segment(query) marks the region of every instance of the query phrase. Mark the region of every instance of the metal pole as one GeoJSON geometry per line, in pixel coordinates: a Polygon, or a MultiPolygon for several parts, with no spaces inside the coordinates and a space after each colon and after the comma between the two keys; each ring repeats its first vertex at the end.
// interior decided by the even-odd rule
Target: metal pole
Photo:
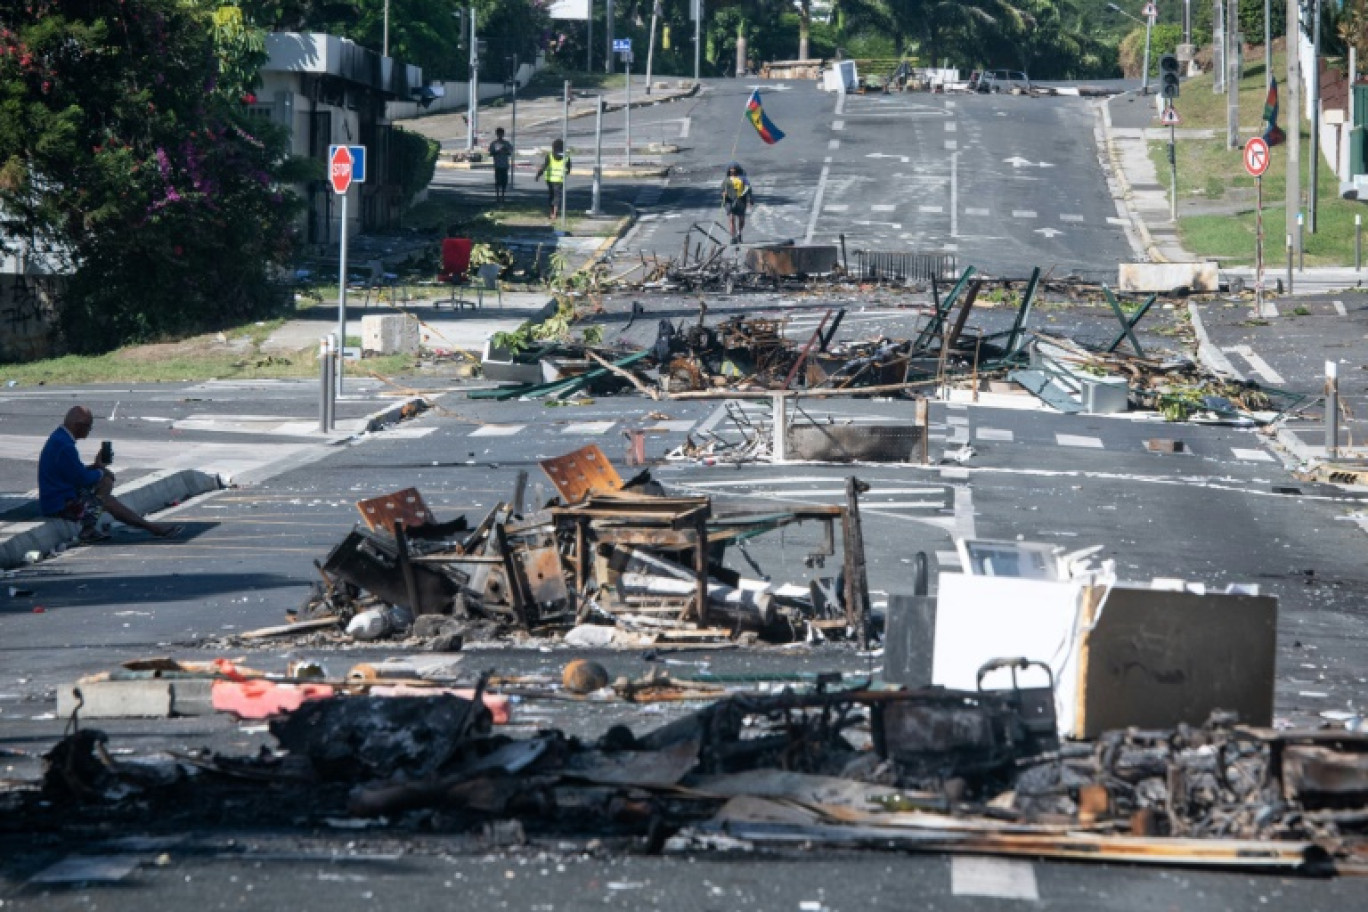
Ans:
{"type": "Polygon", "coordinates": [[[1318,189],[1318,179],[1320,152],[1320,98],[1319,77],[1321,14],[1321,0],[1315,0],[1313,47],[1311,64],[1310,107],[1311,111],[1310,132],[1308,196],[1308,228],[1311,235],[1317,232],[1318,189]]]}
{"type": "Polygon", "coordinates": [[[698,84],[700,80],[701,38],[701,24],[703,17],[703,0],[692,0],[695,13],[694,56],[694,83],[698,84]]]}
{"type": "Polygon", "coordinates": [[[1272,74],[1271,21],[1271,0],[1264,0],[1264,32],[1265,64],[1265,94],[1271,87],[1272,74]]]}
{"type": "Polygon", "coordinates": [[[1301,101],[1300,50],[1300,2],[1287,2],[1286,43],[1288,102],[1288,116],[1285,209],[1285,229],[1292,238],[1292,227],[1301,208],[1301,147],[1300,134],[1302,113],[1301,101]]]}
{"type": "Polygon", "coordinates": [[[324,434],[332,429],[333,357],[332,335],[320,338],[319,358],[320,368],[319,429],[324,434]]]}
{"type": "Polygon", "coordinates": [[[1362,218],[1361,214],[1356,214],[1355,219],[1355,271],[1360,271],[1362,263],[1362,218]]]}
{"type": "Polygon", "coordinates": [[[346,341],[346,316],[348,225],[348,193],[342,194],[340,235],[338,313],[338,345],[336,351],[336,361],[335,382],[338,395],[343,393],[343,364],[346,341]]]}
{"type": "Polygon", "coordinates": [[[1287,264],[1286,268],[1287,276],[1287,292],[1290,296],[1294,292],[1293,277],[1294,254],[1293,245],[1293,234],[1289,233],[1286,236],[1286,250],[1287,264]]]}
{"type": "Polygon", "coordinates": [[[472,5],[469,9],[470,21],[470,43],[468,59],[469,63],[468,106],[467,129],[467,151],[473,151],[475,147],[476,130],[478,113],[478,52],[476,18],[476,10],[472,5]]]}
{"type": "Polygon", "coordinates": [[[652,89],[651,83],[652,79],[653,58],[655,45],[657,24],[660,10],[660,1],[656,0],[652,8],[648,53],[645,76],[645,95],[650,96],[652,89]]]}
{"type": "Polygon", "coordinates": [[[592,60],[593,52],[593,0],[589,0],[588,9],[588,25],[586,43],[586,73],[592,72],[593,68],[592,60]]]}
{"type": "Polygon", "coordinates": [[[1256,302],[1256,315],[1261,317],[1263,313],[1264,291],[1264,263],[1263,252],[1264,236],[1262,212],[1262,176],[1257,176],[1256,181],[1256,272],[1255,282],[1256,302]]]}
{"type": "Polygon", "coordinates": [[[772,420],[773,426],[771,463],[783,463],[787,461],[786,435],[788,424],[788,399],[786,393],[772,393],[772,420]]]}
{"type": "Polygon", "coordinates": [[[1227,15],[1226,38],[1227,54],[1226,60],[1227,84],[1227,148],[1232,150],[1239,147],[1238,102],[1240,74],[1239,7],[1237,0],[1228,0],[1226,8],[1227,15]]]}
{"type": "Polygon", "coordinates": [[[1176,127],[1170,123],[1170,139],[1168,153],[1171,170],[1170,205],[1170,215],[1171,221],[1176,223],[1177,218],[1176,199],[1177,174],[1176,161],[1176,127]]]}
{"type": "Polygon", "coordinates": [[[513,148],[513,155],[510,161],[508,181],[508,189],[513,189],[515,185],[517,142],[517,104],[519,60],[518,55],[514,54],[513,59],[514,65],[512,79],[511,133],[510,142],[513,148]]]}
{"type": "Polygon", "coordinates": [[[604,110],[604,97],[601,93],[596,100],[595,158],[593,177],[591,208],[588,215],[595,217],[599,216],[603,213],[600,207],[601,199],[602,157],[602,129],[604,110]]]}
{"type": "Polygon", "coordinates": [[[383,8],[382,52],[382,56],[388,57],[389,33],[389,11],[390,5],[389,0],[385,0],[383,8]]]}
{"type": "Polygon", "coordinates": [[[1325,361],[1325,391],[1326,395],[1325,416],[1325,445],[1328,458],[1335,458],[1338,454],[1338,416],[1339,386],[1337,372],[1337,361],[1325,361]]]}
{"type": "Polygon", "coordinates": [[[1146,36],[1143,60],[1142,87],[1142,95],[1148,95],[1148,84],[1151,38],[1152,29],[1154,22],[1154,16],[1146,16],[1146,36]]]}
{"type": "Polygon", "coordinates": [[[1299,271],[1304,271],[1305,267],[1304,260],[1304,233],[1305,221],[1303,213],[1299,212],[1297,216],[1297,239],[1298,267],[1299,271]]]}
{"type": "Polygon", "coordinates": [[[563,86],[562,136],[563,152],[566,158],[566,173],[561,185],[560,218],[562,232],[567,229],[567,215],[566,206],[568,194],[567,186],[570,167],[572,163],[568,138],[568,127],[571,85],[570,80],[565,80],[563,86]]]}
{"type": "Polygon", "coordinates": [[[625,129],[625,147],[626,167],[630,170],[631,164],[631,75],[632,54],[630,51],[624,54],[626,79],[625,129]]]}

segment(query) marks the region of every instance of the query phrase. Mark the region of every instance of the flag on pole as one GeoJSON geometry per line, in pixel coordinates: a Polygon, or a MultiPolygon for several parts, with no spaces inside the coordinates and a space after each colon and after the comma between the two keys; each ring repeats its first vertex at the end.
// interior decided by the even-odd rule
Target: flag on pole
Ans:
{"type": "Polygon", "coordinates": [[[747,103],[745,113],[760,137],[767,144],[774,144],[784,138],[785,134],[776,127],[764,113],[758,89],[754,89],[747,103]]]}
{"type": "Polygon", "coordinates": [[[1262,137],[1270,148],[1286,141],[1286,136],[1283,130],[1277,126],[1277,121],[1279,105],[1277,80],[1275,76],[1271,80],[1266,100],[1263,116],[1266,127],[1262,137]]]}

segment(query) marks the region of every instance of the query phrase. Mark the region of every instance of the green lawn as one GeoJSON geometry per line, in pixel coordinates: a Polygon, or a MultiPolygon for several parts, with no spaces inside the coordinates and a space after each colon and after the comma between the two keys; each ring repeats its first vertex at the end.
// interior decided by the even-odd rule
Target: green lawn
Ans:
{"type": "MultiPolygon", "coordinates": [[[[1242,159],[1242,143],[1262,128],[1265,86],[1262,50],[1251,50],[1239,87],[1240,149],[1226,149],[1227,97],[1213,93],[1211,73],[1185,81],[1175,107],[1182,118],[1180,129],[1215,129],[1216,138],[1177,140],[1179,227],[1182,244],[1197,257],[1221,257],[1225,262],[1253,264],[1255,252],[1257,182],[1245,170],[1242,159]],[[1210,214],[1182,214],[1185,207],[1199,204],[1215,211],[1210,214]]],[[[1353,265],[1355,216],[1368,213],[1363,203],[1339,199],[1339,181],[1323,156],[1319,162],[1317,234],[1303,233],[1306,264],[1311,265],[1353,265]]],[[[1262,180],[1265,261],[1272,266],[1285,263],[1285,234],[1296,230],[1295,221],[1289,228],[1285,213],[1287,166],[1287,145],[1274,146],[1270,166],[1262,180]]],[[[1281,52],[1274,54],[1274,74],[1279,76],[1280,107],[1279,124],[1291,137],[1285,57],[1281,52]]],[[[1309,193],[1310,157],[1309,124],[1301,123],[1301,188],[1304,213],[1309,193]]],[[[1169,183],[1168,142],[1150,142],[1150,153],[1161,185],[1169,183]]]]}

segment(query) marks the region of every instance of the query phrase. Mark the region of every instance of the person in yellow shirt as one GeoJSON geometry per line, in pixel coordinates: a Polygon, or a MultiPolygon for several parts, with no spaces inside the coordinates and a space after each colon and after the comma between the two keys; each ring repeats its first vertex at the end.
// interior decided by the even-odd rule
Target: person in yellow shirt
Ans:
{"type": "Polygon", "coordinates": [[[742,244],[747,210],[754,202],[754,195],[746,174],[739,164],[734,162],[729,165],[722,186],[722,205],[728,216],[732,244],[742,244]]]}
{"type": "Polygon", "coordinates": [[[539,180],[545,172],[548,191],[548,199],[550,218],[553,222],[557,218],[565,182],[571,169],[571,159],[564,149],[564,142],[560,139],[555,139],[549,152],[543,161],[534,178],[539,180]]]}

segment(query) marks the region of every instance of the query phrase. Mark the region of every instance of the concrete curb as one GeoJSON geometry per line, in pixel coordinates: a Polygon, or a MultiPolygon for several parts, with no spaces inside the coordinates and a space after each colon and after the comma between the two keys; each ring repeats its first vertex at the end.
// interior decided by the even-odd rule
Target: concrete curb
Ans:
{"type": "MultiPolygon", "coordinates": [[[[133,510],[146,515],[196,496],[221,489],[223,485],[219,477],[196,470],[163,470],[114,489],[117,497],[133,510]]],[[[19,522],[7,524],[11,530],[0,542],[0,568],[9,569],[26,564],[25,554],[36,551],[43,555],[51,553],[57,546],[70,543],[75,539],[79,528],[77,524],[56,518],[45,518],[31,522],[19,522]]]]}
{"type": "Polygon", "coordinates": [[[1133,206],[1134,191],[1122,165],[1120,153],[1116,146],[1113,134],[1110,113],[1110,99],[1100,104],[1104,135],[1110,168],[1121,190],[1122,200],[1142,246],[1144,254],[1153,262],[1160,263],[1169,262],[1155,243],[1143,216],[1133,206]]]}

